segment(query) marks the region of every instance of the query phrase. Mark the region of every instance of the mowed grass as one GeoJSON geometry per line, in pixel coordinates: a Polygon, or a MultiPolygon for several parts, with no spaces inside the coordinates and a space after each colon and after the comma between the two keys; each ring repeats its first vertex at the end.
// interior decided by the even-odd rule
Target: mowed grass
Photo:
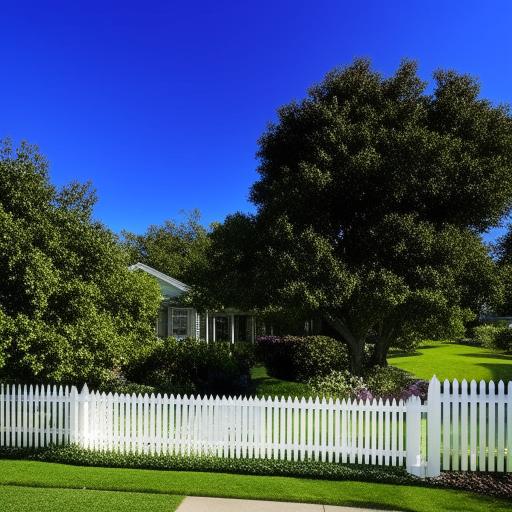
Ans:
{"type": "Polygon", "coordinates": [[[13,512],[85,512],[98,511],[121,512],[174,512],[183,498],[179,496],[172,495],[129,492],[105,491],[82,489],[18,487],[0,485],[0,511],[13,512]]]}
{"type": "Polygon", "coordinates": [[[480,347],[451,343],[429,342],[422,345],[412,354],[393,354],[388,357],[388,363],[408,371],[420,378],[430,380],[434,374],[441,380],[448,379],[469,380],[492,380],[496,382],[500,380],[507,381],[512,380],[512,355],[508,355],[501,352],[480,347]]]}
{"type": "Polygon", "coordinates": [[[269,376],[264,365],[256,365],[251,370],[251,378],[256,395],[262,397],[274,396],[295,397],[307,397],[312,395],[312,389],[305,383],[282,380],[269,376]]]}
{"type": "MultiPolygon", "coordinates": [[[[156,507],[165,506],[165,501],[153,501],[154,505],[149,504],[156,494],[165,499],[174,494],[177,501],[169,501],[167,509],[172,511],[178,502],[178,496],[191,495],[304,502],[421,512],[464,511],[468,512],[490,510],[501,512],[510,511],[510,502],[500,499],[459,491],[421,487],[346,481],[329,481],[293,478],[190,472],[181,472],[83,467],[28,461],[0,460],[0,490],[7,494],[13,492],[11,486],[25,486],[29,488],[25,494],[31,499],[39,494],[41,502],[51,499],[51,488],[91,489],[129,492],[138,495],[147,492],[147,503],[156,511],[164,509],[156,507]]],[[[37,511],[83,510],[74,506],[70,507],[46,508],[37,505],[37,511]]],[[[123,510],[92,504],[88,510],[123,510]]],[[[85,491],[76,490],[77,496],[88,496],[85,491]]],[[[143,510],[136,501],[131,510],[143,510]]],[[[5,510],[36,510],[28,508],[5,508],[5,510]]],[[[21,496],[26,487],[19,487],[21,496]]],[[[91,494],[90,500],[98,499],[91,494]]],[[[2,499],[0,493],[0,504],[5,503],[2,499]]],[[[65,500],[61,494],[59,500],[65,500]]]]}

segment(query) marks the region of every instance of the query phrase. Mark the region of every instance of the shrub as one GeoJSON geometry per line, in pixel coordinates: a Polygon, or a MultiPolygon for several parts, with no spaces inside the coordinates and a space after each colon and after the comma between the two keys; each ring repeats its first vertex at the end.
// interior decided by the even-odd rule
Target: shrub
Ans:
{"type": "Polygon", "coordinates": [[[275,377],[288,380],[295,380],[303,382],[315,377],[327,375],[333,370],[342,371],[347,369],[349,365],[349,359],[347,347],[342,342],[326,336],[307,336],[303,337],[291,336],[280,337],[276,336],[265,336],[257,339],[258,355],[265,365],[269,374],[275,377]]]}
{"type": "Polygon", "coordinates": [[[506,324],[485,324],[477,326],[473,330],[473,340],[479,345],[489,348],[503,350],[510,352],[512,351],[512,329],[506,324]]]}
{"type": "Polygon", "coordinates": [[[350,399],[358,397],[364,393],[366,389],[365,383],[361,377],[354,376],[345,370],[341,371],[334,370],[327,375],[318,377],[311,379],[309,383],[314,393],[320,396],[328,398],[350,399]]]}
{"type": "Polygon", "coordinates": [[[501,329],[501,327],[497,325],[491,324],[483,324],[473,328],[473,339],[478,345],[490,348],[494,347],[494,341],[498,333],[501,329]]]}
{"type": "Polygon", "coordinates": [[[416,379],[411,373],[396,367],[390,366],[384,367],[376,367],[371,370],[367,376],[366,380],[367,386],[371,394],[376,397],[386,399],[406,399],[412,396],[419,396],[423,399],[426,399],[426,395],[428,391],[428,382],[416,379]]]}
{"type": "Polygon", "coordinates": [[[416,379],[409,373],[396,367],[388,366],[386,367],[375,367],[368,372],[365,377],[357,377],[346,371],[333,371],[328,375],[310,380],[310,385],[316,394],[328,398],[371,400],[375,398],[405,400],[412,396],[419,396],[426,400],[428,389],[428,382],[416,379]]]}
{"type": "Polygon", "coordinates": [[[163,393],[210,394],[231,394],[243,392],[247,389],[249,382],[249,371],[254,361],[252,347],[245,345],[232,345],[220,342],[209,344],[193,339],[179,340],[168,338],[159,343],[155,349],[144,358],[127,369],[126,376],[129,381],[154,387],[158,391],[163,393]]]}

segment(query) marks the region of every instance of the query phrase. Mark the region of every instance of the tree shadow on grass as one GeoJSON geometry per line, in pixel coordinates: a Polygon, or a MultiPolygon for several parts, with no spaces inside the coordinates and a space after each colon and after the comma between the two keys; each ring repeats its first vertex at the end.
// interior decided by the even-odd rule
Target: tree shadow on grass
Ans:
{"type": "Polygon", "coordinates": [[[510,361],[512,367],[512,355],[503,354],[494,352],[485,352],[483,353],[469,353],[457,354],[457,356],[466,357],[478,358],[487,359],[493,359],[510,361]]]}
{"type": "Polygon", "coordinates": [[[425,355],[421,352],[425,349],[438,349],[443,345],[437,344],[422,345],[418,347],[412,351],[407,351],[393,350],[388,353],[388,358],[405,357],[420,356],[425,355]]]}
{"type": "Polygon", "coordinates": [[[479,366],[485,368],[490,372],[492,376],[492,380],[496,382],[502,379],[506,383],[512,380],[512,364],[500,364],[484,363],[480,363],[475,366],[479,366]]]}

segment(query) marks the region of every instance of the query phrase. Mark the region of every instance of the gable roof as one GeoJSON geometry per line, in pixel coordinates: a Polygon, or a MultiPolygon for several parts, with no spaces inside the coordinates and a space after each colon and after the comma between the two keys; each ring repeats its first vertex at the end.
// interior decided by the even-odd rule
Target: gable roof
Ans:
{"type": "Polygon", "coordinates": [[[129,267],[130,270],[135,270],[140,269],[157,278],[184,292],[189,291],[189,286],[184,283],[165,274],[145,264],[139,262],[129,267]]]}

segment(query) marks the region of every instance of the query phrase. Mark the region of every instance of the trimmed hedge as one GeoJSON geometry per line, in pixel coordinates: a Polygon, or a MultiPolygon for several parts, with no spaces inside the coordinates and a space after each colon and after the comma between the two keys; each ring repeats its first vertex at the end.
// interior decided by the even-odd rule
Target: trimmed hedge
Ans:
{"type": "Polygon", "coordinates": [[[294,461],[267,459],[222,458],[211,456],[195,456],[161,455],[89,451],[73,445],[59,447],[55,446],[43,449],[17,448],[0,448],[0,459],[22,459],[82,466],[180,471],[211,472],[268,476],[285,476],[329,480],[354,480],[398,484],[421,484],[421,479],[408,474],[403,467],[358,465],[354,464],[347,465],[309,460],[301,461],[294,461]]]}
{"type": "Polygon", "coordinates": [[[349,368],[349,355],[346,345],[335,339],[325,336],[306,336],[302,337],[296,336],[262,336],[257,339],[258,355],[266,367],[269,374],[274,377],[286,380],[293,380],[301,382],[305,382],[312,378],[329,374],[333,370],[343,371],[349,368]]]}

